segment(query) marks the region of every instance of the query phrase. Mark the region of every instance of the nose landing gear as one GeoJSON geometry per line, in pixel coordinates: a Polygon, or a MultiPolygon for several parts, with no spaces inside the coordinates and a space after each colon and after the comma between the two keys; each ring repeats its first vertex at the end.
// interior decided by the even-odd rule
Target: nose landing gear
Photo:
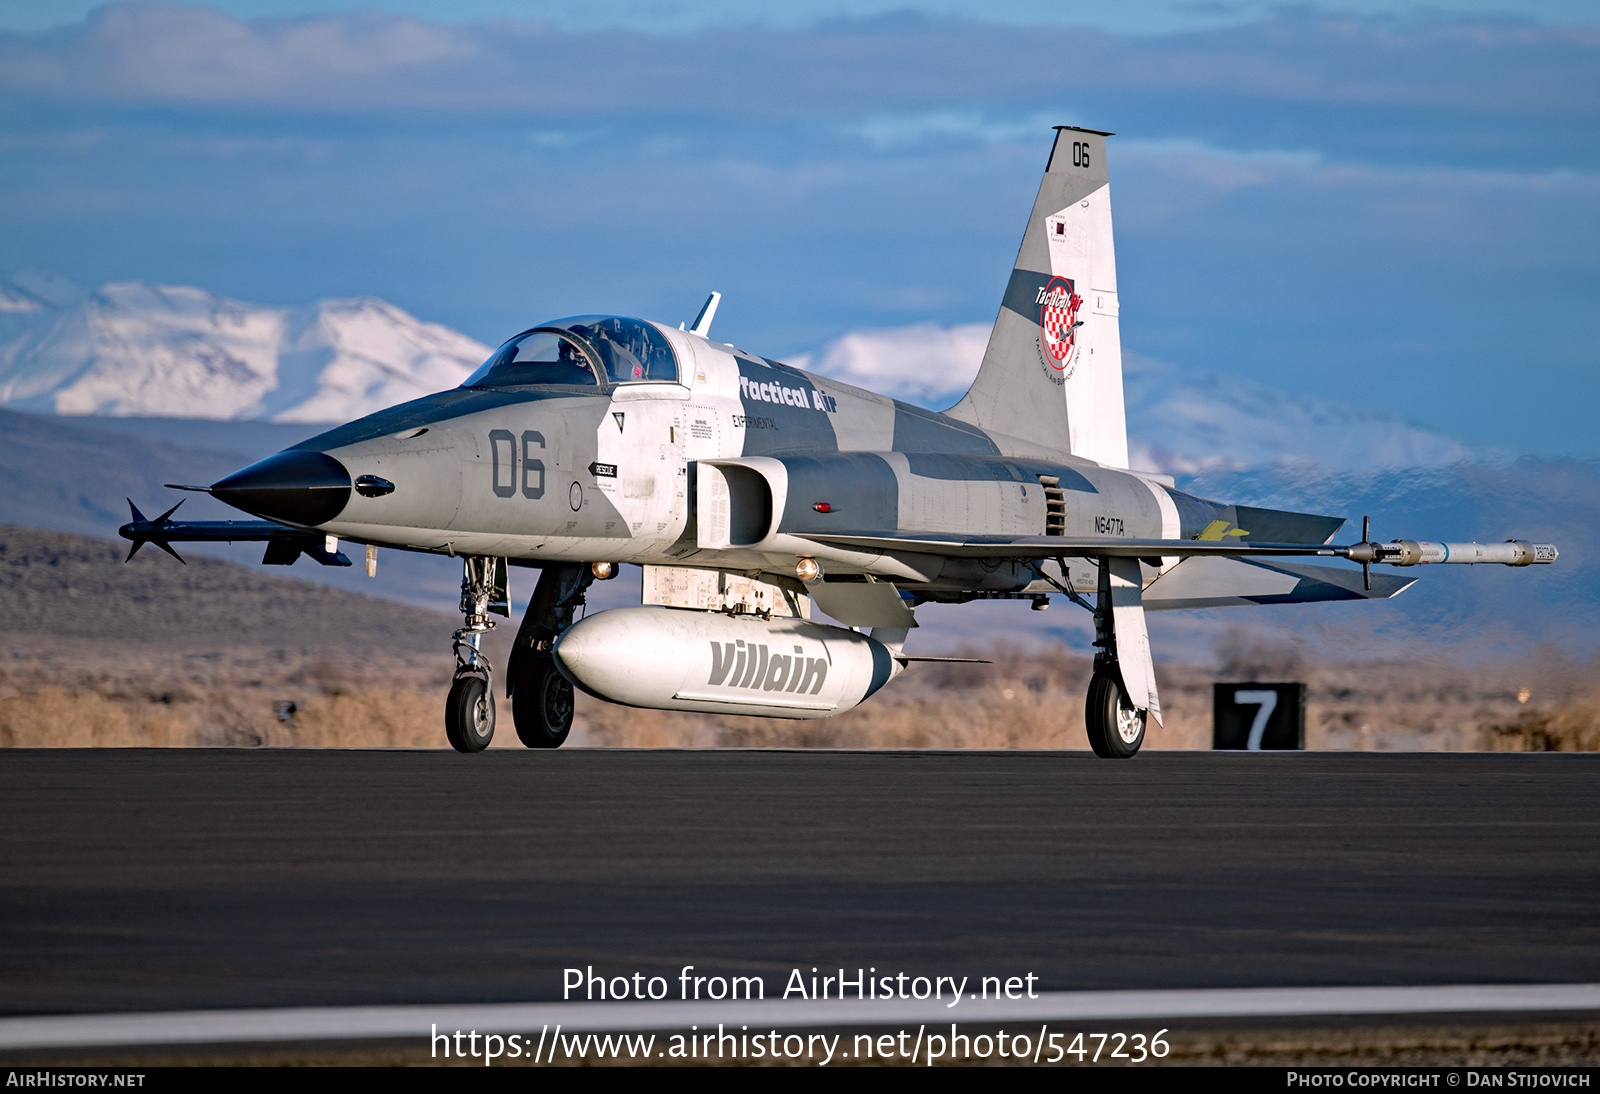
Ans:
{"type": "Polygon", "coordinates": [[[481,655],[481,636],[497,626],[490,614],[508,615],[506,559],[474,556],[463,558],[461,610],[465,618],[464,626],[452,635],[456,666],[446,705],[445,720],[447,738],[454,749],[465,753],[481,752],[491,742],[496,724],[490,662],[481,655]]]}

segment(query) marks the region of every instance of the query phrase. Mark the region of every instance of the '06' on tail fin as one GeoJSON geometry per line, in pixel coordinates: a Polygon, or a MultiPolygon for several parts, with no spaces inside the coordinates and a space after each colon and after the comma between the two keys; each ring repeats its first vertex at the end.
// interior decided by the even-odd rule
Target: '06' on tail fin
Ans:
{"type": "Polygon", "coordinates": [[[946,413],[986,429],[1072,453],[1108,467],[1128,467],[1113,234],[1105,156],[1107,132],[1057,126],[1055,142],[978,375],[966,396],[946,413]]]}

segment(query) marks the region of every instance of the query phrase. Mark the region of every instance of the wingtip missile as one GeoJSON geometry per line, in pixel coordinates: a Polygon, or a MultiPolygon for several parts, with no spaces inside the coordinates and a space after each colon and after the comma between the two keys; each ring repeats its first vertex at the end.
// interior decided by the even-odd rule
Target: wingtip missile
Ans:
{"type": "Polygon", "coordinates": [[[132,542],[125,564],[131,560],[145,543],[153,543],[185,565],[186,561],[175,550],[162,533],[171,523],[170,518],[182,504],[183,499],[153,520],[147,519],[130,497],[128,501],[132,518],[131,522],[119,528],[119,534],[132,542]]]}
{"type": "Polygon", "coordinates": [[[1553,544],[1537,544],[1521,540],[1509,540],[1502,543],[1479,544],[1474,542],[1452,543],[1402,540],[1380,543],[1369,540],[1340,549],[1342,556],[1366,566],[1377,563],[1399,566],[1409,566],[1425,564],[1500,564],[1516,567],[1554,563],[1560,555],[1553,544]]]}

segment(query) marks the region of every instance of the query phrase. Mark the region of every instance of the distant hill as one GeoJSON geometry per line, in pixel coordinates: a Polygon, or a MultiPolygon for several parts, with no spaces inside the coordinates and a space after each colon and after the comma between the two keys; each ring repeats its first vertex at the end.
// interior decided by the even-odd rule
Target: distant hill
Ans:
{"type": "Polygon", "coordinates": [[[150,546],[126,566],[124,543],[0,524],[0,641],[74,638],[156,645],[268,646],[297,650],[334,647],[448,654],[450,633],[460,623],[452,616],[291,578],[265,574],[198,554],[182,567],[150,546]]]}
{"type": "MultiPolygon", "coordinates": [[[[130,519],[126,499],[131,498],[152,516],[182,497],[162,488],[164,482],[209,484],[250,461],[229,454],[184,447],[138,437],[104,432],[71,418],[53,418],[0,410],[0,521],[10,524],[57,529],[107,537],[130,519]]],[[[186,501],[183,516],[197,519],[226,519],[238,515],[205,496],[186,501]]]]}
{"type": "MultiPolygon", "coordinates": [[[[130,520],[128,498],[152,518],[182,499],[176,519],[215,520],[250,518],[204,494],[182,494],[163,488],[164,483],[208,484],[299,439],[316,428],[255,423],[190,423],[172,419],[169,435],[195,443],[226,444],[230,451],[216,451],[153,439],[161,431],[143,428],[152,438],[123,430],[165,424],[146,420],[56,417],[0,411],[0,523],[48,529],[114,539],[117,528],[130,520]]],[[[269,567],[265,573],[296,577],[353,591],[452,609],[459,598],[460,562],[447,557],[383,550],[376,579],[368,579],[360,565],[349,568],[322,567],[303,557],[291,568],[269,567]]],[[[179,545],[180,554],[192,563],[196,557],[224,557],[255,569],[264,550],[261,544],[179,545]]],[[[531,593],[531,581],[521,570],[513,578],[513,594],[520,602],[531,593]]],[[[162,554],[156,563],[182,570],[178,562],[162,554]]],[[[139,557],[154,551],[146,546],[139,557]]]]}

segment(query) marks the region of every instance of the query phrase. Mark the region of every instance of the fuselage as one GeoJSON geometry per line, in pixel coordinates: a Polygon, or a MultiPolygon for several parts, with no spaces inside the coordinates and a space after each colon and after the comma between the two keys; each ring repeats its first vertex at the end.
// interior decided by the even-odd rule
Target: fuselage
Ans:
{"type": "MultiPolygon", "coordinates": [[[[688,332],[651,324],[676,358],[676,378],[575,385],[464,386],[390,408],[309,439],[289,451],[335,460],[355,485],[338,511],[305,526],[349,540],[411,550],[500,557],[522,562],[593,561],[791,572],[796,554],[817,556],[831,574],[876,574],[907,588],[1019,590],[1036,583],[1037,575],[1022,567],[903,554],[833,549],[790,537],[819,533],[903,532],[1176,538],[1197,535],[1221,508],[1174,490],[1159,478],[1106,467],[764,358],[688,332]],[[698,510],[697,468],[749,461],[777,485],[768,525],[718,547],[708,545],[698,510]]],[[[1073,584],[1094,587],[1087,570],[1073,584]]],[[[285,514],[252,509],[276,520],[285,514]]]]}

